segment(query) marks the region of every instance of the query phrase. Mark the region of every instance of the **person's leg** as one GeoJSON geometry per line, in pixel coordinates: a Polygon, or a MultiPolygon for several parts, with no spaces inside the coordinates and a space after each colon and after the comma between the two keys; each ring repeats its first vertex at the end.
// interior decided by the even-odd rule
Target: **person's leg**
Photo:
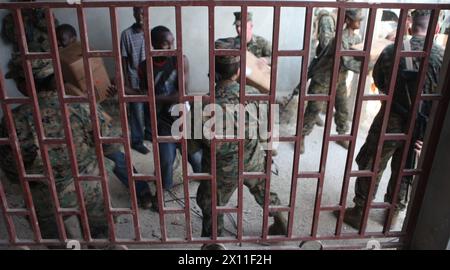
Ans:
{"type": "Polygon", "coordinates": [[[202,163],[203,149],[199,149],[199,150],[191,154],[188,154],[188,160],[192,167],[194,173],[201,173],[202,171],[202,163]]]}
{"type": "Polygon", "coordinates": [[[144,140],[151,141],[152,141],[151,125],[150,118],[150,108],[147,102],[144,105],[144,140]]]}
{"type": "MultiPolygon", "coordinates": [[[[107,155],[106,157],[114,162],[115,166],[113,170],[114,173],[117,177],[127,188],[129,187],[129,183],[127,167],[124,153],[120,151],[117,151],[107,155]]],[[[143,194],[147,194],[149,191],[149,186],[144,182],[140,181],[136,181],[135,184],[136,192],[139,196],[143,194]]],[[[133,168],[134,173],[138,173],[134,167],[133,168]]]]}
{"type": "Polygon", "coordinates": [[[161,143],[159,144],[161,175],[164,189],[169,190],[172,188],[173,184],[173,167],[176,156],[176,149],[177,145],[174,143],[161,143]]]}
{"type": "Polygon", "coordinates": [[[336,91],[335,108],[335,117],[336,129],[339,135],[340,134],[344,134],[348,132],[349,128],[348,122],[349,116],[347,89],[345,82],[345,77],[344,77],[339,80],[336,91]]]}
{"type": "Polygon", "coordinates": [[[144,103],[138,102],[133,102],[129,104],[130,112],[130,124],[131,140],[131,144],[132,148],[139,152],[146,155],[149,151],[143,144],[144,136],[144,103]]]}

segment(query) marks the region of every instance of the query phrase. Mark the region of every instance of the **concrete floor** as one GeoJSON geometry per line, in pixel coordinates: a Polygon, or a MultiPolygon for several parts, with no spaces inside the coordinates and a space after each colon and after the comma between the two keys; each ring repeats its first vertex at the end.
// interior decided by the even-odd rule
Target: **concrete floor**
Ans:
{"type": "MultiPolygon", "coordinates": [[[[347,151],[335,143],[330,141],[322,198],[322,205],[338,205],[343,180],[347,151]]],[[[308,236],[311,230],[313,213],[317,187],[317,179],[299,179],[296,193],[295,216],[293,236],[308,236]]],[[[280,143],[278,149],[278,155],[273,158],[275,166],[278,170],[278,175],[272,174],[271,179],[271,190],[277,192],[283,204],[288,206],[291,189],[291,182],[294,148],[293,143],[280,143]]],[[[324,128],[316,126],[311,135],[306,138],[305,146],[306,150],[305,154],[301,156],[299,169],[303,171],[317,171],[319,167],[322,140],[324,128]]],[[[261,234],[262,220],[262,210],[244,186],[244,205],[243,232],[245,236],[257,236],[261,234]]],[[[156,240],[160,238],[159,215],[153,211],[139,209],[139,219],[142,237],[156,240]]],[[[181,207],[179,200],[184,200],[180,159],[179,154],[175,166],[175,186],[171,193],[165,192],[164,197],[166,207],[181,207]]],[[[201,212],[195,201],[195,197],[198,183],[194,181],[189,186],[191,209],[191,224],[193,237],[200,237],[201,229],[201,212]]],[[[129,191],[113,176],[110,181],[110,189],[112,196],[112,203],[114,207],[129,207],[129,191]]],[[[166,222],[168,237],[185,238],[185,217],[181,214],[166,216],[166,222]]],[[[146,174],[154,174],[153,153],[143,155],[133,151],[133,162],[139,172],[146,174]]],[[[134,234],[132,215],[125,215],[118,218],[116,229],[118,238],[132,239],[134,234]]],[[[318,235],[322,236],[333,235],[336,222],[334,215],[330,212],[322,212],[319,218],[318,235]]],[[[253,248],[261,249],[270,248],[298,248],[298,242],[288,242],[269,245],[265,244],[226,244],[228,249],[253,248]]],[[[377,110],[371,110],[368,115],[364,115],[358,135],[355,156],[364,142],[370,122],[377,110]]],[[[11,207],[23,206],[23,201],[20,197],[20,188],[15,185],[6,184],[5,187],[11,207]]],[[[22,218],[15,218],[16,228],[19,238],[31,239],[32,235],[27,221],[22,218]]],[[[201,245],[131,245],[130,248],[143,248],[154,249],[165,248],[198,249],[201,245]]],[[[235,222],[236,215],[225,216],[226,236],[234,236],[236,232],[235,222]]],[[[383,176],[375,202],[382,202],[390,173],[388,168],[383,176]]],[[[377,214],[372,210],[368,224],[367,232],[381,232],[383,227],[374,220],[377,214]]],[[[282,135],[295,134],[295,123],[285,121],[286,113],[282,117],[282,135]]],[[[0,218],[0,239],[8,239],[2,214],[0,218]]],[[[350,183],[347,200],[347,205],[352,206],[354,179],[350,183]]],[[[351,241],[323,241],[328,245],[335,245],[345,243],[362,243],[356,239],[351,241]]],[[[237,191],[230,200],[230,205],[237,205],[237,191]]],[[[355,232],[357,231],[344,224],[342,232],[355,232]]],[[[396,224],[395,229],[400,231],[404,216],[396,224]]],[[[294,101],[293,106],[287,110],[291,113],[297,109],[294,101]]],[[[334,122],[331,131],[335,132],[334,122]]],[[[147,146],[151,149],[151,144],[146,142],[147,146]]],[[[357,168],[353,161],[353,169],[357,168]]]]}

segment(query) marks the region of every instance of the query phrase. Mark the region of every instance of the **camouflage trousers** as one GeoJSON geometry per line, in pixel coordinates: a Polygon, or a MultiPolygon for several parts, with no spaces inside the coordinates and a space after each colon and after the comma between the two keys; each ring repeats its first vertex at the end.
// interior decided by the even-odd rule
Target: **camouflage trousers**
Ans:
{"type": "MultiPolygon", "coordinates": [[[[201,209],[203,214],[202,229],[201,237],[208,237],[212,235],[212,231],[211,190],[211,185],[210,181],[202,181],[197,192],[197,203],[201,209]]],[[[217,206],[225,206],[228,202],[238,186],[238,181],[237,177],[230,177],[230,174],[223,173],[218,163],[217,168],[217,206]]],[[[257,179],[245,179],[244,184],[249,190],[259,205],[263,207],[265,195],[265,181],[257,179]]],[[[217,230],[219,236],[223,236],[224,224],[224,219],[223,214],[217,214],[217,230]]],[[[271,205],[280,205],[281,202],[276,192],[270,192],[269,203],[271,205]]],[[[281,214],[280,212],[270,213],[270,216],[281,214]]],[[[261,162],[261,167],[259,171],[263,170],[264,166],[264,162],[261,162]]]]}
{"type": "MultiPolygon", "coordinates": [[[[346,82],[345,84],[346,73],[340,73],[336,91],[335,108],[335,112],[334,116],[336,125],[336,129],[339,134],[344,134],[350,129],[347,122],[349,118],[348,100],[346,82]]],[[[305,111],[304,117],[303,132],[303,136],[307,136],[311,133],[316,122],[318,116],[322,109],[326,104],[322,101],[308,101],[305,111]]],[[[329,94],[329,87],[323,85],[319,83],[312,79],[310,85],[308,89],[308,94],[329,94]]]]}
{"type": "MultiPolygon", "coordinates": [[[[403,147],[403,143],[399,141],[385,141],[382,150],[379,168],[377,173],[375,187],[372,200],[374,199],[381,179],[384,171],[386,169],[388,161],[392,158],[391,165],[391,175],[383,201],[392,203],[396,181],[400,169],[403,147]]],[[[356,161],[360,170],[372,170],[377,148],[377,144],[381,129],[384,111],[384,105],[383,105],[374,120],[370,128],[368,135],[364,144],[360,150],[356,158],[356,161]]],[[[368,195],[370,184],[370,177],[357,177],[355,185],[355,196],[353,201],[357,207],[363,207],[368,195]]],[[[403,133],[405,120],[399,115],[394,112],[391,112],[386,131],[386,133],[403,133]]],[[[405,208],[406,206],[403,200],[405,198],[407,187],[407,178],[402,178],[396,203],[396,208],[400,210],[405,208]]]]}
{"type": "MultiPolygon", "coordinates": [[[[108,236],[108,224],[104,204],[101,182],[97,181],[81,181],[80,185],[86,209],[92,237],[97,238],[103,238],[108,236]]],[[[31,186],[31,190],[41,232],[43,238],[58,238],[58,232],[54,209],[54,206],[49,187],[47,184],[37,183],[31,186]]],[[[59,182],[56,187],[59,201],[61,208],[71,208],[80,209],[74,181],[71,179],[63,184],[59,182]]],[[[72,219],[68,217],[64,217],[65,228],[69,239],[76,239],[83,235],[80,230],[81,226],[77,217],[76,223],[71,223],[72,219]]],[[[89,175],[99,175],[97,163],[93,163],[83,173],[89,175]]],[[[111,161],[105,159],[105,163],[106,167],[111,167],[111,161]]]]}

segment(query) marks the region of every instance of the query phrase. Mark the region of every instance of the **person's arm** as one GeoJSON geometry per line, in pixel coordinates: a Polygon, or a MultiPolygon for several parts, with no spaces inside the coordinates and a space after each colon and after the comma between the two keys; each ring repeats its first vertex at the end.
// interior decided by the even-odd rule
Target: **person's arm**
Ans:
{"type": "MultiPolygon", "coordinates": [[[[342,58],[342,62],[345,68],[356,73],[360,73],[361,66],[361,62],[362,58],[356,58],[352,56],[343,56],[342,58]]],[[[352,45],[360,44],[361,40],[357,37],[356,40],[355,44],[351,44],[350,43],[349,38],[345,38],[343,35],[342,40],[342,49],[347,50],[351,49],[352,45]]]]}
{"type": "Polygon", "coordinates": [[[330,16],[323,16],[320,20],[319,24],[318,35],[319,45],[320,43],[321,48],[325,48],[335,36],[335,24],[334,19],[330,16]]]}
{"type": "MultiPolygon", "coordinates": [[[[382,51],[382,52],[378,58],[374,66],[372,75],[374,82],[376,86],[381,92],[386,93],[388,89],[387,90],[388,85],[386,85],[390,82],[386,81],[386,72],[392,64],[391,63],[392,59],[388,59],[392,57],[392,55],[393,45],[390,45],[382,51]]],[[[387,72],[390,73],[390,71],[387,72]]]]}
{"type": "Polygon", "coordinates": [[[122,32],[121,37],[121,48],[122,64],[122,68],[124,83],[125,86],[130,86],[130,83],[128,73],[128,52],[127,47],[128,49],[128,43],[127,41],[125,32],[122,32]]]}

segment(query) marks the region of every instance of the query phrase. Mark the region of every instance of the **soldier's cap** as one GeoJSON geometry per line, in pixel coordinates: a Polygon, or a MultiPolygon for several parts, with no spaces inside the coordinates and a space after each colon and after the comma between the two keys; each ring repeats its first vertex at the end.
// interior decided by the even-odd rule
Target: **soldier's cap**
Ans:
{"type": "Polygon", "coordinates": [[[347,8],[345,12],[346,17],[348,17],[354,21],[359,21],[363,19],[365,17],[362,14],[362,9],[358,8],[347,8]]]}
{"type": "MultiPolygon", "coordinates": [[[[241,12],[234,12],[235,19],[234,24],[234,25],[238,25],[238,27],[241,23],[241,12]]],[[[252,21],[252,16],[253,14],[251,12],[247,12],[247,21],[252,21]]]]}
{"type": "Polygon", "coordinates": [[[431,10],[424,10],[420,9],[416,9],[412,11],[411,10],[411,14],[412,18],[416,18],[426,16],[426,17],[431,16],[431,10]]]}
{"type": "MultiPolygon", "coordinates": [[[[224,64],[229,64],[238,63],[240,60],[240,56],[237,56],[228,55],[224,56],[216,56],[215,59],[217,63],[224,64]]],[[[233,43],[225,40],[219,40],[215,42],[215,48],[218,49],[233,49],[233,43]]]]}

